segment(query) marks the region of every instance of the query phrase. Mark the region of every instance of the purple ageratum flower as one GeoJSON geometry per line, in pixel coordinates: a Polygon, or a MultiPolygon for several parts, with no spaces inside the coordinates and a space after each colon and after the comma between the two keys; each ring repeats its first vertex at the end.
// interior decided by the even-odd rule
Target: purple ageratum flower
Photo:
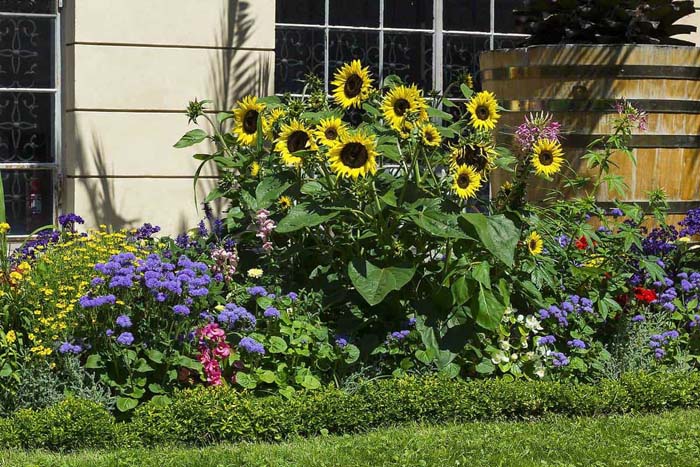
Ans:
{"type": "Polygon", "coordinates": [[[643,315],[639,314],[635,316],[630,320],[633,322],[642,322],[646,320],[646,319],[643,315]]]}
{"type": "Polygon", "coordinates": [[[700,326],[700,315],[696,314],[693,318],[689,323],[688,325],[690,328],[694,328],[700,326]]]}
{"type": "Polygon", "coordinates": [[[412,328],[416,326],[416,323],[417,321],[415,317],[410,317],[407,322],[407,326],[412,328]]]}
{"type": "Polygon", "coordinates": [[[81,346],[76,344],[72,344],[68,342],[63,342],[59,348],[58,351],[62,354],[67,354],[69,353],[78,355],[83,350],[81,346]]]}
{"type": "Polygon", "coordinates": [[[92,298],[88,295],[83,296],[79,299],[79,303],[82,308],[93,308],[100,307],[106,305],[113,305],[116,301],[116,297],[110,294],[110,295],[99,296],[92,298]]]}
{"type": "Polygon", "coordinates": [[[666,354],[666,351],[662,348],[656,348],[654,351],[654,357],[658,360],[662,359],[666,354]]]}
{"type": "Polygon", "coordinates": [[[90,282],[91,286],[95,287],[101,285],[105,283],[105,281],[103,278],[99,277],[96,277],[90,280],[92,281],[90,282]]]}
{"type": "Polygon", "coordinates": [[[288,299],[289,297],[291,301],[295,301],[299,298],[298,297],[297,293],[293,292],[289,292],[287,295],[288,299]]]}
{"type": "Polygon", "coordinates": [[[556,342],[556,337],[552,335],[546,335],[548,336],[543,336],[538,339],[537,344],[538,346],[552,344],[556,342]]]}
{"type": "Polygon", "coordinates": [[[268,293],[263,286],[255,286],[247,288],[247,293],[252,296],[260,296],[264,297],[268,295],[268,293]]]}
{"type": "Polygon", "coordinates": [[[279,319],[280,317],[280,313],[277,309],[273,307],[269,307],[264,311],[263,315],[265,318],[272,319],[279,319]]]}
{"type": "Polygon", "coordinates": [[[551,352],[552,360],[552,365],[555,367],[559,367],[566,366],[569,364],[569,360],[567,356],[564,354],[560,352],[551,352]]]}
{"type": "Polygon", "coordinates": [[[563,234],[559,235],[561,236],[556,237],[556,240],[560,247],[565,248],[570,244],[570,239],[567,235],[563,234]]]}
{"type": "Polygon", "coordinates": [[[81,217],[73,213],[67,213],[69,214],[60,215],[58,218],[59,225],[63,228],[70,228],[72,229],[75,224],[84,224],[84,219],[81,217]]]}
{"type": "Polygon", "coordinates": [[[572,348],[585,349],[587,348],[586,343],[579,339],[568,340],[567,345],[572,348]]]}
{"type": "Polygon", "coordinates": [[[124,328],[126,329],[131,327],[132,326],[132,322],[129,316],[123,314],[119,316],[118,316],[115,322],[119,327],[124,328]]]}
{"type": "Polygon", "coordinates": [[[387,339],[387,343],[396,342],[400,342],[406,339],[409,335],[410,334],[410,330],[402,330],[400,331],[395,331],[390,333],[387,339]]]}
{"type": "Polygon", "coordinates": [[[227,326],[229,329],[238,328],[244,331],[250,331],[254,330],[257,324],[257,321],[254,315],[253,315],[244,308],[235,304],[227,304],[222,312],[217,317],[217,321],[222,324],[227,326]]]}
{"type": "Polygon", "coordinates": [[[158,233],[162,229],[158,226],[154,226],[149,223],[145,223],[140,227],[138,228],[133,236],[133,240],[142,240],[151,239],[154,234],[158,233]]]}
{"type": "Polygon", "coordinates": [[[346,347],[348,345],[348,341],[345,337],[341,336],[336,336],[335,341],[335,345],[338,347],[342,349],[346,347]]]}
{"type": "Polygon", "coordinates": [[[263,355],[265,354],[265,350],[263,345],[255,340],[249,337],[243,337],[240,341],[238,345],[239,348],[250,354],[256,354],[263,355]]]}
{"type": "Polygon", "coordinates": [[[619,208],[616,207],[609,210],[608,215],[616,217],[619,217],[624,216],[624,212],[619,208]]]}
{"type": "Polygon", "coordinates": [[[179,304],[172,307],[173,311],[176,315],[184,316],[188,316],[190,313],[190,309],[185,305],[179,304]]]}
{"type": "Polygon", "coordinates": [[[681,287],[683,290],[683,291],[687,293],[694,289],[694,287],[692,283],[685,279],[682,279],[681,282],[681,287]]]}
{"type": "Polygon", "coordinates": [[[124,346],[128,346],[132,344],[134,340],[134,337],[132,333],[128,332],[123,332],[118,336],[116,340],[119,344],[124,346]]]}
{"type": "Polygon", "coordinates": [[[111,337],[114,333],[115,332],[111,329],[107,329],[105,332],[106,336],[111,337]]]}
{"type": "Polygon", "coordinates": [[[205,226],[204,220],[202,220],[198,225],[198,233],[200,237],[207,237],[208,235],[208,231],[205,226]]]}

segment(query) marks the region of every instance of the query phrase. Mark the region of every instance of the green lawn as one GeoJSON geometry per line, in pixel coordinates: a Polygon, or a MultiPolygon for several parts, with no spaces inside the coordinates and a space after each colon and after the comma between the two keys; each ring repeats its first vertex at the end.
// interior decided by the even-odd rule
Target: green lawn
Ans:
{"type": "Polygon", "coordinates": [[[377,431],[362,435],[334,437],[321,437],[309,440],[299,440],[277,445],[263,444],[228,445],[199,449],[170,449],[93,452],[65,455],[46,453],[0,452],[0,466],[155,466],[159,467],[180,466],[378,466],[382,465],[439,466],[700,466],[700,411],[680,410],[659,415],[619,416],[604,418],[553,418],[532,422],[474,423],[444,426],[412,426],[377,431]]]}

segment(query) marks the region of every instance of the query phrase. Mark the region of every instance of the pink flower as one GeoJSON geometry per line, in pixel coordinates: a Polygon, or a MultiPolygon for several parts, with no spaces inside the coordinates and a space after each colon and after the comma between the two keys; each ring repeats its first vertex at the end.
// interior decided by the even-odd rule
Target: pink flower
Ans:
{"type": "Polygon", "coordinates": [[[231,353],[231,349],[229,345],[224,342],[220,342],[217,346],[213,351],[214,355],[218,358],[225,358],[229,357],[231,353]]]}

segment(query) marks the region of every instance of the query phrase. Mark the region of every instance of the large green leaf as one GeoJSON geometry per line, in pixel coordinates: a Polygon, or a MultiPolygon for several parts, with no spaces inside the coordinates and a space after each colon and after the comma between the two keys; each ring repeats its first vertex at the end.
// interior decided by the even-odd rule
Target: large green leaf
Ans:
{"type": "Polygon", "coordinates": [[[427,210],[425,211],[415,211],[410,213],[409,216],[415,223],[418,227],[435,236],[442,238],[464,239],[468,238],[464,231],[459,228],[457,214],[449,214],[434,210],[427,210]]]}
{"type": "Polygon", "coordinates": [[[138,404],[138,400],[132,398],[126,397],[121,397],[121,396],[117,398],[116,403],[117,409],[122,412],[127,412],[135,408],[138,404]]]}
{"type": "Polygon", "coordinates": [[[480,240],[486,249],[490,252],[498,259],[509,267],[513,265],[515,250],[519,239],[520,233],[518,229],[511,220],[502,215],[487,216],[477,213],[463,214],[460,220],[460,224],[469,234],[472,230],[480,240]]]}
{"type": "Polygon", "coordinates": [[[338,215],[338,212],[330,212],[324,209],[313,207],[308,203],[302,203],[291,208],[287,216],[280,220],[276,232],[281,233],[289,233],[307,227],[311,227],[319,225],[326,221],[331,219],[338,215]]]}
{"type": "Polygon", "coordinates": [[[281,181],[274,177],[266,177],[257,186],[255,193],[258,209],[266,209],[276,201],[291,185],[291,183],[281,181]]]}
{"type": "Polygon", "coordinates": [[[348,273],[351,281],[360,295],[372,306],[379,304],[392,291],[398,291],[412,279],[416,271],[415,267],[394,267],[381,268],[377,267],[368,261],[357,259],[348,264],[348,273]]]}
{"type": "Polygon", "coordinates": [[[491,291],[479,283],[479,294],[474,298],[474,302],[471,307],[476,310],[476,321],[478,325],[488,330],[494,330],[498,328],[505,310],[505,306],[501,304],[491,291]]]}
{"type": "Polygon", "coordinates": [[[200,129],[194,129],[185,134],[181,138],[174,146],[176,148],[183,148],[188,147],[201,142],[209,136],[204,130],[200,129]]]}

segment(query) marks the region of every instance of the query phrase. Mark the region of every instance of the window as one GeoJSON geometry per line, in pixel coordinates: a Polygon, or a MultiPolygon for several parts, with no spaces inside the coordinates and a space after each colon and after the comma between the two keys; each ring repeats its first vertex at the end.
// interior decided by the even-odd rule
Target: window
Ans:
{"type": "Polygon", "coordinates": [[[443,89],[465,71],[475,74],[478,67],[478,54],[484,50],[515,46],[526,35],[515,33],[515,22],[512,10],[521,4],[522,0],[276,0],[276,61],[275,92],[302,92],[301,80],[310,72],[323,78],[327,89],[335,69],[345,62],[358,58],[369,67],[378,81],[391,74],[396,74],[406,81],[417,84],[426,89],[443,89]]]}
{"type": "Polygon", "coordinates": [[[11,235],[26,235],[41,226],[53,223],[56,210],[56,181],[58,176],[60,139],[59,51],[60,37],[57,0],[0,0],[0,171],[4,187],[7,219],[12,228],[11,235]]]}

